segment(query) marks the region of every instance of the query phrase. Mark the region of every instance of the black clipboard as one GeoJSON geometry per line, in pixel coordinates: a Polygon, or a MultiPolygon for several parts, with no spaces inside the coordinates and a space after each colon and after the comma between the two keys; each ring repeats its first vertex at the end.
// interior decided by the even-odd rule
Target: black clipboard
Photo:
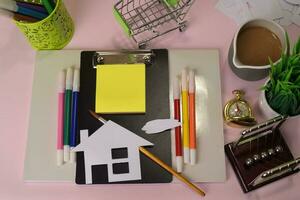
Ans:
{"type": "MultiPolygon", "coordinates": [[[[165,49],[160,49],[156,50],[152,50],[153,55],[151,64],[147,64],[146,71],[146,114],[134,114],[100,115],[107,120],[111,120],[115,122],[153,143],[154,147],[145,147],[151,152],[166,163],[171,166],[171,134],[169,130],[159,134],[148,135],[140,129],[148,121],[156,119],[163,119],[170,118],[169,81],[168,51],[165,49]]],[[[77,145],[80,141],[79,130],[88,129],[90,134],[96,131],[102,124],[90,115],[89,110],[94,110],[95,108],[96,69],[94,67],[94,61],[95,51],[82,51],[81,56],[80,83],[80,92],[78,114],[78,122],[77,145]]],[[[172,175],[170,174],[154,162],[142,154],[140,153],[142,180],[133,181],[113,182],[116,183],[168,183],[172,181],[172,175]]],[[[109,184],[105,166],[94,166],[92,169],[92,175],[93,184],[109,184]]],[[[77,154],[76,177],[75,182],[78,184],[85,184],[84,153],[79,151],[77,154]]]]}

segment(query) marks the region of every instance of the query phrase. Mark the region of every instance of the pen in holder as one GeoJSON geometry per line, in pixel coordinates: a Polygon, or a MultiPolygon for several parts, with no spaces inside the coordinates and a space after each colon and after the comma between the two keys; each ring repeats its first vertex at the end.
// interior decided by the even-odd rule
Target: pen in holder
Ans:
{"type": "Polygon", "coordinates": [[[48,49],[61,49],[67,45],[71,39],[73,35],[74,31],[74,25],[72,20],[64,5],[63,0],[57,0],[55,7],[51,13],[45,18],[41,20],[36,22],[32,22],[20,21],[15,20],[16,25],[26,37],[30,43],[32,47],[39,50],[48,49]]]}

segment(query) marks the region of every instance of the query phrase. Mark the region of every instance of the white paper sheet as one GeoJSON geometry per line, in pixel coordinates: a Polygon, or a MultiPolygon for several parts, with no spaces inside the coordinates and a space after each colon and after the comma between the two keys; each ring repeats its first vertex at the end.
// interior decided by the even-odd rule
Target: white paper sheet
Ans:
{"type": "Polygon", "coordinates": [[[285,0],[288,2],[292,4],[298,4],[299,5],[300,4],[300,0],[285,0]]]}
{"type": "Polygon", "coordinates": [[[242,24],[247,21],[254,18],[264,18],[272,20],[278,23],[283,26],[288,26],[293,23],[299,26],[299,22],[298,18],[299,14],[298,11],[300,7],[299,0],[219,0],[216,5],[216,8],[222,12],[229,17],[235,20],[237,24],[241,25],[242,24]]]}
{"type": "Polygon", "coordinates": [[[283,16],[282,10],[280,6],[278,1],[274,0],[242,0],[246,3],[249,10],[251,14],[252,18],[265,18],[271,20],[278,18],[279,18],[282,16],[283,16]]]}
{"type": "Polygon", "coordinates": [[[233,19],[240,25],[242,24],[251,18],[251,15],[247,7],[247,3],[246,5],[245,2],[238,0],[221,0],[216,4],[216,8],[221,11],[226,15],[232,18],[233,19]]]}

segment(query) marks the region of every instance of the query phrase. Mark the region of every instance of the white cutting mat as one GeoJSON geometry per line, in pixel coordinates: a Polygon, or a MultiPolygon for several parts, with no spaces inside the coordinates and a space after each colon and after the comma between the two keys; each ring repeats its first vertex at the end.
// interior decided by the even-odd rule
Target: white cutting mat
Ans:
{"type": "MultiPolygon", "coordinates": [[[[55,182],[74,181],[75,177],[75,165],[68,163],[59,167],[56,166],[56,138],[57,116],[57,80],[59,71],[70,66],[80,67],[80,50],[62,50],[58,51],[37,51],[36,64],[34,73],[30,117],[27,143],[26,156],[24,164],[24,181],[33,182],[55,182]]],[[[188,166],[184,168],[184,175],[196,182],[213,182],[225,180],[225,166],[223,145],[224,141],[223,136],[223,131],[219,63],[219,56],[217,50],[169,50],[170,74],[170,81],[180,72],[182,67],[187,66],[192,68],[196,68],[196,84],[197,88],[196,101],[198,129],[199,159],[198,164],[192,167],[188,166]]],[[[170,98],[171,112],[173,112],[173,101],[172,92],[170,92],[170,98]]],[[[170,91],[173,91],[171,86],[170,91]]]]}
{"type": "MultiPolygon", "coordinates": [[[[180,75],[183,68],[187,67],[195,70],[196,94],[196,117],[197,149],[197,163],[195,166],[184,164],[183,174],[189,179],[195,182],[222,182],[226,180],[225,162],[224,145],[222,107],[219,62],[219,55],[218,50],[214,49],[194,49],[192,50],[169,50],[170,90],[170,101],[171,117],[173,117],[173,91],[172,87],[174,79],[180,75]]],[[[172,158],[173,168],[176,169],[175,146],[175,134],[173,131],[172,136],[172,158]]],[[[175,178],[174,181],[178,181],[175,178]]]]}

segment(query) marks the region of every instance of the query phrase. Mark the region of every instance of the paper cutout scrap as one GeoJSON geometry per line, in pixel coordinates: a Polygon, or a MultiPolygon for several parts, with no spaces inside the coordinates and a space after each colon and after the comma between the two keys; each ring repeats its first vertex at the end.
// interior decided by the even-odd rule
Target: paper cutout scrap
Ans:
{"type": "Polygon", "coordinates": [[[170,129],[177,128],[175,127],[181,126],[181,124],[178,120],[172,119],[157,119],[147,122],[142,128],[142,130],[146,132],[148,134],[153,134],[162,132],[167,130],[170,129]]]}
{"type": "Polygon", "coordinates": [[[289,3],[294,4],[300,4],[300,0],[285,0],[289,3]]]}
{"type": "Polygon", "coordinates": [[[108,182],[116,182],[134,180],[140,180],[141,178],[140,156],[139,151],[139,146],[149,146],[153,144],[125,128],[119,125],[112,121],[108,121],[90,136],[88,136],[88,130],[80,130],[80,143],[72,151],[79,152],[84,151],[84,158],[85,172],[86,184],[92,184],[92,165],[107,165],[108,172],[108,182]],[[113,155],[117,152],[123,150],[128,151],[126,152],[122,151],[119,156],[113,155]],[[115,167],[123,167],[125,166],[129,169],[116,169],[115,167]]]}
{"type": "Polygon", "coordinates": [[[96,113],[106,113],[104,114],[113,113],[145,113],[146,109],[146,85],[145,64],[115,64],[113,65],[98,65],[96,75],[96,94],[95,109],[96,113]]]}
{"type": "Polygon", "coordinates": [[[300,26],[300,18],[299,14],[300,8],[300,3],[296,4],[293,2],[300,2],[299,0],[250,0],[252,1],[247,0],[243,1],[239,0],[219,0],[216,5],[216,8],[222,12],[236,21],[240,25],[247,21],[251,19],[260,18],[265,18],[276,22],[283,26],[288,26],[293,23],[300,26]]]}

